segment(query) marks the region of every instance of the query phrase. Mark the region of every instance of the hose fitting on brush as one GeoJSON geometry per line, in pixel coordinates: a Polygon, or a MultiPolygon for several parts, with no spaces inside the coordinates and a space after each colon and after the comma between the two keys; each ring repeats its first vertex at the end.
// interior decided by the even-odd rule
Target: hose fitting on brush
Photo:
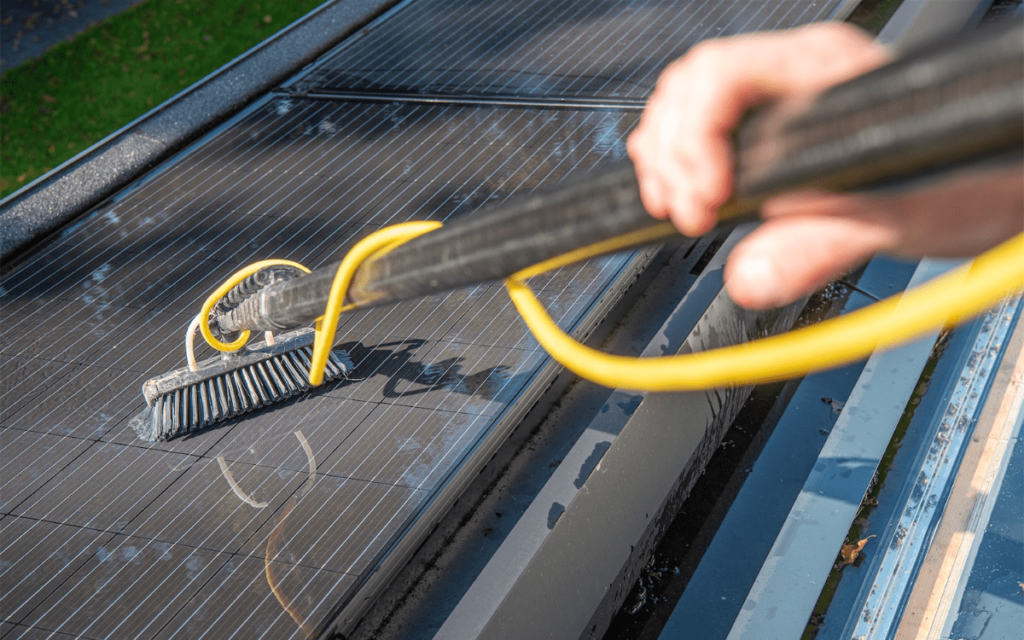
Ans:
{"type": "Polygon", "coordinates": [[[237,284],[215,303],[209,314],[211,328],[215,328],[222,340],[229,342],[236,340],[242,330],[277,331],[293,327],[279,326],[267,319],[262,311],[261,295],[267,287],[305,275],[305,272],[291,265],[273,265],[256,271],[237,284]]]}

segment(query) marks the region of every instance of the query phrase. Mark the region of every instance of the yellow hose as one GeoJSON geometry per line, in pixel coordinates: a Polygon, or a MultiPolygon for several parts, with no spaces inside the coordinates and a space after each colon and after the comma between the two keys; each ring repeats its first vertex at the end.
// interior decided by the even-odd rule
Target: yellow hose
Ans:
{"type": "Polygon", "coordinates": [[[372,234],[355,245],[343,259],[333,282],[324,316],[317,320],[313,354],[309,378],[311,386],[318,386],[322,383],[325,365],[331,349],[340,315],[351,308],[343,305],[348,288],[357,269],[362,262],[380,253],[385,253],[405,242],[440,227],[440,222],[423,221],[405,223],[386,227],[372,234]]]}
{"type": "Polygon", "coordinates": [[[214,336],[209,326],[209,314],[215,304],[235,286],[249,276],[264,268],[272,266],[290,266],[298,269],[308,274],[311,270],[298,263],[287,260],[272,259],[261,261],[248,265],[231,276],[206,299],[199,314],[199,329],[204,338],[210,346],[219,351],[228,352],[240,350],[248,341],[250,334],[248,330],[241,332],[239,338],[230,343],[223,343],[214,336]]]}
{"type": "MultiPolygon", "coordinates": [[[[971,265],[950,272],[923,285],[850,314],[781,335],[701,353],[653,358],[637,358],[611,355],[589,348],[573,339],[556,326],[523,279],[567,263],[571,258],[559,257],[519,272],[505,281],[509,295],[534,336],[555,360],[585,379],[608,387],[650,391],[679,391],[715,387],[757,384],[803,375],[813,371],[841,366],[866,357],[877,348],[890,348],[948,324],[955,324],[978,314],[1005,297],[1019,293],[1024,284],[1024,232],[976,258],[971,265]]],[[[440,226],[437,222],[415,222],[388,227],[362,240],[346,255],[335,278],[324,317],[318,320],[310,385],[319,386],[340,314],[351,308],[344,306],[345,293],[360,263],[440,226]]],[[[240,272],[217,290],[204,305],[203,319],[219,298],[237,283],[266,263],[257,263],[240,272]]],[[[230,345],[210,343],[216,348],[244,345],[247,334],[230,345]]],[[[587,258],[594,253],[585,248],[570,255],[587,258]]],[[[209,343],[212,337],[204,320],[200,326],[209,343]]]]}

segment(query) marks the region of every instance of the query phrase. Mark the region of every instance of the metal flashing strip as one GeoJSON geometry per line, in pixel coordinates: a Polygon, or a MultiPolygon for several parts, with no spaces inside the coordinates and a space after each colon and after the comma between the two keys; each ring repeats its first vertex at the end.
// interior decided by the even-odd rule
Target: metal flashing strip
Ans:
{"type": "MultiPolygon", "coordinates": [[[[615,389],[610,395],[605,406],[609,410],[598,413],[564,457],[556,470],[520,517],[512,530],[450,614],[435,638],[467,639],[478,637],[503,600],[512,590],[528,564],[548,537],[567,508],[585,485],[586,481],[648,394],[615,389]]],[[[655,357],[676,352],[722,290],[725,257],[734,245],[753,228],[748,224],[731,233],[639,357],[655,357]]],[[[582,539],[577,544],[587,544],[582,539]]]]}
{"type": "Polygon", "coordinates": [[[520,107],[586,109],[642,110],[646,104],[644,100],[622,99],[553,98],[535,97],[527,98],[511,95],[499,95],[484,97],[453,94],[411,94],[389,93],[368,93],[320,90],[307,92],[301,91],[285,93],[291,97],[315,100],[327,100],[435,104],[446,104],[464,106],[516,106],[520,107]]]}
{"type": "MultiPolygon", "coordinates": [[[[700,560],[660,634],[663,640],[696,637],[706,640],[724,640],[773,545],[774,533],[780,529],[838,418],[864,367],[861,361],[839,369],[809,375],[802,380],[762,450],[748,470],[742,486],[700,560]]],[[[863,307],[880,297],[889,297],[903,292],[917,265],[876,257],[866,266],[857,283],[867,294],[852,294],[841,312],[847,313],[863,307]]]]}
{"type": "Polygon", "coordinates": [[[0,259],[8,260],[33,241],[52,232],[92,208],[250,102],[289,77],[394,4],[396,0],[330,0],[312,12],[150,111],[39,178],[0,201],[0,259]]]}
{"type": "Polygon", "coordinates": [[[861,608],[852,610],[841,637],[855,637],[870,640],[890,638],[900,621],[902,612],[917,573],[943,512],[949,490],[956,476],[962,454],[969,441],[992,382],[992,377],[1004,351],[1006,339],[1019,317],[1023,300],[1011,297],[976,321],[977,335],[965,357],[952,389],[943,396],[949,399],[938,411],[929,430],[932,437],[925,444],[913,466],[918,475],[913,481],[905,484],[899,502],[903,508],[894,515],[878,542],[881,557],[873,566],[874,580],[866,581],[861,590],[861,608]]]}
{"type": "MultiPolygon", "coordinates": [[[[800,637],[805,627],[842,543],[855,517],[898,422],[908,403],[931,353],[938,331],[934,331],[914,342],[886,352],[876,352],[869,360],[777,537],[728,635],[729,640],[800,637]]],[[[909,284],[915,286],[949,270],[953,264],[949,261],[923,260],[909,284]]]]}

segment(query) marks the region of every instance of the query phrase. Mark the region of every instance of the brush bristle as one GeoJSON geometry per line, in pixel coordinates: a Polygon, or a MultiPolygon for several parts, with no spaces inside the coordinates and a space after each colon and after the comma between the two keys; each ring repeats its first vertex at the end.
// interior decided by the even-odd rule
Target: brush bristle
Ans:
{"type": "MultiPolygon", "coordinates": [[[[311,388],[308,377],[312,355],[311,346],[303,346],[291,351],[277,354],[233,368],[226,364],[223,372],[159,395],[131,420],[130,425],[140,439],[149,442],[166,441],[213,425],[306,392],[311,388]]],[[[324,383],[348,376],[353,366],[347,353],[340,350],[330,352],[325,371],[324,383]]]]}

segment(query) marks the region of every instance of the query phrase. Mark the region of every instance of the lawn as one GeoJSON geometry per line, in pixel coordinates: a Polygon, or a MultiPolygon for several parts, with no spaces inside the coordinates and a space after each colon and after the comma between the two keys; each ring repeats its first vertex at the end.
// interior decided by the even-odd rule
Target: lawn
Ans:
{"type": "Polygon", "coordinates": [[[91,27],[71,41],[58,44],[40,58],[5,72],[0,81],[0,197],[8,195],[207,75],[321,4],[323,0],[149,0],[91,27]]]}

